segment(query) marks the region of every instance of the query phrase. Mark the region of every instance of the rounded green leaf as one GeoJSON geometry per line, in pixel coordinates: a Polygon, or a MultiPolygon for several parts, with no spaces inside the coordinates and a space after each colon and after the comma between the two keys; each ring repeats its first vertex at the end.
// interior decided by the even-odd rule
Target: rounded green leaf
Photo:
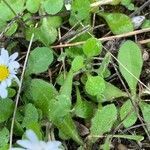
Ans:
{"type": "Polygon", "coordinates": [[[121,46],[119,50],[118,58],[119,62],[119,68],[121,73],[127,82],[130,88],[132,95],[135,95],[136,93],[136,88],[138,81],[139,78],[141,73],[143,62],[141,50],[140,47],[134,42],[129,40],[125,42],[121,45],[121,46]]]}
{"type": "Polygon", "coordinates": [[[62,0],[56,0],[58,1],[52,0],[47,0],[44,2],[44,6],[45,10],[48,14],[53,14],[51,15],[58,13],[62,8],[64,4],[64,1],[62,0]]]}
{"type": "Polygon", "coordinates": [[[109,27],[113,34],[121,34],[133,31],[134,29],[133,24],[131,20],[127,15],[119,13],[100,13],[99,15],[103,17],[106,21],[109,27]]]}
{"type": "Polygon", "coordinates": [[[128,128],[129,127],[135,124],[136,120],[137,120],[137,116],[133,106],[130,100],[129,100],[125,102],[122,106],[120,110],[120,117],[122,121],[123,119],[123,123],[124,127],[128,128]]]}
{"type": "Polygon", "coordinates": [[[51,49],[46,47],[37,47],[39,48],[35,48],[31,53],[29,57],[27,72],[28,74],[32,74],[32,73],[36,74],[46,71],[51,63],[52,63],[53,59],[53,53],[51,49]]]}
{"type": "Polygon", "coordinates": [[[27,10],[32,13],[36,13],[39,9],[41,0],[27,0],[26,5],[27,10]]]}
{"type": "Polygon", "coordinates": [[[103,94],[103,92],[105,88],[105,82],[103,78],[99,76],[88,76],[88,79],[85,85],[85,90],[86,88],[87,93],[93,96],[99,96],[102,92],[103,94]]]}
{"type": "Polygon", "coordinates": [[[96,56],[100,54],[102,50],[102,45],[100,41],[95,38],[90,38],[90,40],[89,38],[83,46],[83,50],[84,54],[88,57],[91,57],[96,56]]]}

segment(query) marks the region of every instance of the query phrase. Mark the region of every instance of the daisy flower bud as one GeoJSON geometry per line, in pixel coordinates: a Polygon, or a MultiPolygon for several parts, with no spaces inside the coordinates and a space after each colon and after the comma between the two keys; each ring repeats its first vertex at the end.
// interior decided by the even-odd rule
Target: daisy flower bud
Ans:
{"type": "Polygon", "coordinates": [[[17,73],[17,71],[20,66],[18,62],[16,60],[17,56],[18,58],[18,54],[17,52],[13,54],[10,56],[9,57],[8,51],[3,48],[1,48],[0,59],[0,97],[2,98],[6,98],[8,94],[7,87],[9,87],[11,85],[13,78],[18,84],[19,82],[19,80],[16,75],[17,73]]]}

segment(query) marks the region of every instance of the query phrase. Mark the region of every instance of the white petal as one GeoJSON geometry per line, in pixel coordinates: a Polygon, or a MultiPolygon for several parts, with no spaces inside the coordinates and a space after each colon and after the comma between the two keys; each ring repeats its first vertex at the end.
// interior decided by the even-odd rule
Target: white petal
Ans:
{"type": "Polygon", "coordinates": [[[1,82],[1,86],[4,88],[6,88],[8,86],[6,80],[5,80],[1,82]]]}
{"type": "Polygon", "coordinates": [[[6,81],[8,87],[11,85],[12,81],[12,79],[11,78],[7,78],[6,81]]]}
{"type": "Polygon", "coordinates": [[[17,61],[13,61],[9,63],[9,67],[17,69],[21,66],[20,65],[17,61]]]}
{"type": "Polygon", "coordinates": [[[27,130],[26,133],[27,138],[32,142],[39,142],[37,135],[31,130],[27,130]]]}
{"type": "Polygon", "coordinates": [[[17,144],[24,148],[26,148],[31,149],[33,144],[28,140],[19,140],[18,139],[17,144]]]}
{"type": "Polygon", "coordinates": [[[4,64],[4,61],[1,55],[0,57],[0,65],[4,64]]]}
{"type": "Polygon", "coordinates": [[[9,59],[10,61],[14,61],[18,56],[18,52],[16,52],[10,56],[9,59]]]}
{"type": "Polygon", "coordinates": [[[7,98],[8,94],[8,92],[6,88],[2,86],[0,86],[0,96],[3,100],[3,98],[7,98]]]}
{"type": "Polygon", "coordinates": [[[52,150],[50,149],[55,150],[60,150],[59,146],[60,147],[61,146],[61,142],[57,141],[49,141],[47,144],[48,150],[52,150]]]}
{"type": "Polygon", "coordinates": [[[12,148],[9,150],[25,150],[27,149],[21,148],[12,148]]]}
{"type": "Polygon", "coordinates": [[[1,56],[5,62],[6,66],[8,64],[9,60],[9,56],[8,51],[3,48],[1,50],[1,56]]]}

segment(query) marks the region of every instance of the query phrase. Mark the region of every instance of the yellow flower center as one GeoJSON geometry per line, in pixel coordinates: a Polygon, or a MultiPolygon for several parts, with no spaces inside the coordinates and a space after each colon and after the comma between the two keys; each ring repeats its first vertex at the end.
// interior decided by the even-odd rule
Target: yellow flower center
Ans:
{"type": "Polygon", "coordinates": [[[2,81],[6,79],[9,75],[9,71],[7,66],[3,65],[0,65],[0,81],[2,81]]]}

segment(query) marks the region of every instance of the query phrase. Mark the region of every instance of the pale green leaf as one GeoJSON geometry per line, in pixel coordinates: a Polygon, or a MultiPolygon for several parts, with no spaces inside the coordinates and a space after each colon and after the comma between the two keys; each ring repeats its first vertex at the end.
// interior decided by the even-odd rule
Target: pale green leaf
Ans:
{"type": "Polygon", "coordinates": [[[23,119],[22,126],[25,127],[26,127],[30,124],[36,122],[38,122],[38,112],[36,108],[33,104],[30,103],[26,105],[25,108],[25,115],[23,119]]]}
{"type": "Polygon", "coordinates": [[[72,66],[71,69],[75,72],[79,71],[81,69],[84,67],[84,58],[81,56],[76,56],[72,62],[72,66]]]}
{"type": "Polygon", "coordinates": [[[120,117],[122,121],[123,119],[123,124],[125,128],[127,128],[133,125],[134,125],[137,120],[137,116],[134,108],[130,100],[127,100],[122,106],[120,110],[120,117]]]}
{"type": "Polygon", "coordinates": [[[121,46],[119,50],[118,58],[119,64],[119,68],[121,73],[127,82],[130,88],[132,94],[135,95],[136,93],[136,88],[138,81],[139,78],[141,73],[143,63],[142,54],[140,47],[135,43],[133,41],[127,40],[129,41],[124,42],[121,46]]]}
{"type": "Polygon", "coordinates": [[[16,23],[15,23],[11,24],[11,25],[5,34],[6,36],[10,36],[15,33],[18,27],[18,24],[16,23]]]}
{"type": "Polygon", "coordinates": [[[108,82],[105,82],[105,89],[102,95],[102,100],[105,101],[111,101],[115,99],[115,98],[124,97],[128,97],[127,93],[122,91],[118,88],[112,84],[108,82]]]}
{"type": "Polygon", "coordinates": [[[74,111],[75,115],[79,116],[77,117],[85,118],[89,118],[93,115],[94,107],[95,106],[91,105],[93,104],[87,101],[82,99],[78,88],[76,90],[77,98],[76,103],[74,107],[74,111]]]}
{"type": "Polygon", "coordinates": [[[150,131],[150,104],[143,102],[142,103],[141,101],[140,106],[143,116],[145,122],[146,122],[148,130],[150,131]]]}
{"type": "MultiPolygon", "coordinates": [[[[4,2],[5,1],[1,1],[0,4],[0,19],[5,20],[3,21],[8,21],[15,17],[16,16],[4,2]]],[[[6,0],[7,2],[16,14],[18,14],[22,12],[23,12],[24,8],[24,4],[25,0],[6,0]]]]}
{"type": "Polygon", "coordinates": [[[92,124],[90,129],[91,133],[90,134],[91,138],[95,141],[94,139],[98,139],[98,137],[103,135],[105,133],[110,131],[113,125],[117,118],[117,110],[114,104],[110,104],[110,105],[105,106],[101,108],[98,108],[98,109],[95,114],[94,118],[92,120],[92,124]]]}
{"type": "Polygon", "coordinates": [[[90,4],[89,0],[74,0],[72,3],[72,8],[71,13],[70,20],[69,20],[72,25],[76,23],[78,21],[82,21],[88,18],[89,18],[90,14],[90,4]]]}
{"type": "Polygon", "coordinates": [[[28,11],[32,13],[36,13],[39,9],[41,0],[27,0],[26,3],[26,7],[28,11]]]}
{"type": "Polygon", "coordinates": [[[99,15],[103,17],[106,21],[109,27],[113,34],[121,34],[133,31],[134,29],[133,25],[131,20],[127,15],[119,13],[99,13],[99,15]]]}
{"type": "Polygon", "coordinates": [[[138,142],[142,141],[144,138],[143,136],[137,135],[128,135],[122,134],[124,135],[115,135],[112,137],[120,138],[129,139],[130,140],[134,140],[138,142]]]}
{"type": "Polygon", "coordinates": [[[29,100],[31,96],[31,100],[35,103],[35,105],[38,107],[42,110],[44,114],[47,114],[49,110],[48,109],[48,102],[52,100],[57,94],[57,92],[55,88],[54,88],[52,84],[49,83],[39,79],[33,79],[31,82],[29,89],[27,89],[27,93],[25,93],[30,95],[29,100]]]}
{"type": "Polygon", "coordinates": [[[44,2],[44,6],[45,10],[48,14],[52,14],[53,15],[59,12],[59,10],[60,12],[64,4],[64,1],[62,0],[56,0],[58,1],[51,0],[47,0],[44,2]]]}

